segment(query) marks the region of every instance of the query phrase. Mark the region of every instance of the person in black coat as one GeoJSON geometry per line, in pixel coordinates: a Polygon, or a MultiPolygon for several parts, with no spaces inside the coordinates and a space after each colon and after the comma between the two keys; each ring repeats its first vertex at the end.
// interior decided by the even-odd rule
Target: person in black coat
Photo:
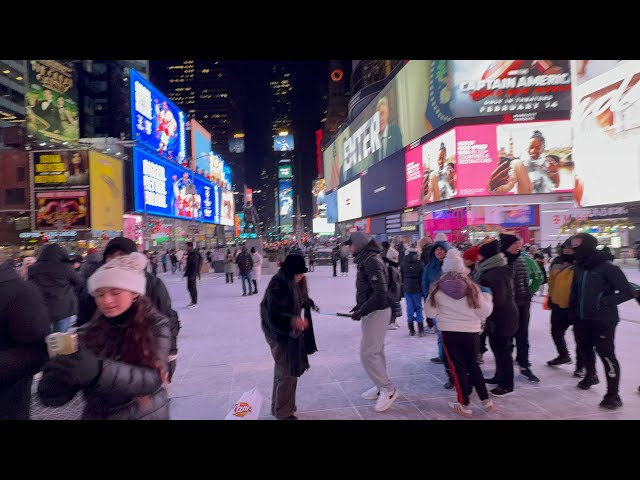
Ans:
{"type": "Polygon", "coordinates": [[[10,262],[0,252],[0,420],[28,420],[30,416],[31,388],[33,377],[48,359],[45,338],[50,332],[50,323],[42,295],[36,286],[20,279],[10,262]]]}
{"type": "MultiPolygon", "coordinates": [[[[178,350],[177,339],[181,327],[177,312],[172,307],[171,299],[164,284],[160,278],[154,276],[145,270],[146,286],[145,295],[163,316],[168,318],[171,331],[171,343],[169,363],[169,381],[171,381],[176,368],[176,362],[178,350]]],[[[110,240],[105,249],[103,255],[103,264],[117,257],[130,254],[137,251],[137,247],[134,241],[128,238],[122,237],[117,237],[110,240]]],[[[94,297],[84,288],[80,296],[78,320],[77,325],[83,325],[89,322],[96,312],[96,305],[94,297]]]]}
{"type": "Polygon", "coordinates": [[[489,392],[495,396],[503,396],[513,392],[514,384],[514,369],[509,347],[511,339],[518,329],[518,311],[514,299],[513,275],[506,258],[501,252],[498,240],[494,240],[479,247],[478,255],[479,262],[477,268],[479,275],[479,284],[490,289],[492,294],[494,307],[492,313],[487,319],[485,329],[489,337],[490,346],[495,356],[496,370],[494,377],[490,379],[485,379],[486,383],[498,385],[489,392]]]}
{"type": "Polygon", "coordinates": [[[144,271],[147,261],[143,254],[135,253],[117,257],[101,267],[89,278],[87,287],[90,294],[95,296],[99,313],[78,331],[78,350],[74,353],[56,356],[44,365],[42,378],[38,385],[38,394],[43,404],[52,407],[64,405],[73,399],[79,391],[83,392],[86,402],[82,417],[86,420],[169,420],[169,401],[165,386],[168,382],[168,364],[171,336],[168,319],[158,312],[149,299],[144,296],[146,279],[144,271]]]}
{"type": "Polygon", "coordinates": [[[569,308],[569,314],[574,322],[574,327],[586,370],[586,376],[578,383],[577,387],[586,390],[599,383],[595,366],[595,351],[600,356],[606,373],[607,392],[600,404],[601,407],[613,410],[623,406],[619,395],[620,367],[615,354],[614,337],[619,318],[617,305],[634,298],[633,290],[626,277],[619,267],[612,264],[613,257],[608,250],[597,251],[598,241],[593,235],[581,233],[571,237],[571,244],[574,251],[575,260],[574,273],[569,308]]]}
{"type": "Polygon", "coordinates": [[[73,267],[68,254],[60,245],[51,242],[43,247],[36,263],[29,268],[28,277],[40,290],[44,298],[52,329],[55,332],[65,332],[76,322],[78,310],[78,295],[82,290],[84,283],[83,279],[73,267]]]}
{"type": "Polygon", "coordinates": [[[411,336],[415,336],[414,321],[418,324],[419,332],[424,332],[424,320],[422,298],[422,289],[421,285],[423,272],[423,263],[417,257],[417,249],[409,247],[408,252],[401,265],[401,273],[405,299],[407,307],[407,318],[409,331],[411,336]]]}
{"type": "Polygon", "coordinates": [[[79,271],[85,282],[86,282],[91,275],[103,264],[103,257],[99,254],[97,249],[92,248],[88,250],[88,253],[79,271]]]}
{"type": "Polygon", "coordinates": [[[310,309],[316,306],[306,293],[306,284],[301,285],[308,270],[303,256],[297,255],[288,255],[277,273],[272,277],[260,306],[261,316],[261,326],[275,362],[274,377],[271,412],[277,419],[296,420],[296,398],[297,379],[309,367],[307,355],[316,351],[312,325],[310,321],[310,309]]]}

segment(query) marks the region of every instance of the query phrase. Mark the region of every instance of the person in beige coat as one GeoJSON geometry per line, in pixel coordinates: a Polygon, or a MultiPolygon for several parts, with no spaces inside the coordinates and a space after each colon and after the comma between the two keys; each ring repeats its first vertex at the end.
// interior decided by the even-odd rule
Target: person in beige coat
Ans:
{"type": "Polygon", "coordinates": [[[252,247],[250,251],[253,263],[252,276],[252,280],[254,287],[253,295],[258,293],[257,288],[257,281],[261,279],[262,267],[263,258],[261,254],[256,251],[255,247],[252,247]]]}

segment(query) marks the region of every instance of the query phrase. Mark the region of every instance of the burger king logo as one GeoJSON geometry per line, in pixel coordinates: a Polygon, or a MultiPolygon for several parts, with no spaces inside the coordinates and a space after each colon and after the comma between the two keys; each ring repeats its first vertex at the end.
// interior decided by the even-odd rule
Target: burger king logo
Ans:
{"type": "Polygon", "coordinates": [[[245,416],[252,411],[252,407],[246,402],[239,402],[234,405],[233,411],[233,415],[241,418],[245,416]]]}

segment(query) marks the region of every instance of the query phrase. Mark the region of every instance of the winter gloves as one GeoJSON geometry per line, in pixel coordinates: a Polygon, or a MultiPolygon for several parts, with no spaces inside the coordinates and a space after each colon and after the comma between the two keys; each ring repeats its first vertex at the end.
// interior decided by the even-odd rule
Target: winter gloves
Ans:
{"type": "Polygon", "coordinates": [[[49,361],[42,370],[45,375],[50,375],[60,381],[69,385],[85,388],[91,386],[97,381],[102,369],[102,360],[87,349],[82,349],[70,355],[60,355],[49,361]]]}

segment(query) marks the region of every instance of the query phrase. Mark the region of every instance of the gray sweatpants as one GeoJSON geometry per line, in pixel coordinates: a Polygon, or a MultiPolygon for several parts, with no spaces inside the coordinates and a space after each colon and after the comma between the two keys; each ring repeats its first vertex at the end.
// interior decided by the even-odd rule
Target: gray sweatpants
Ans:
{"type": "Polygon", "coordinates": [[[360,353],[362,365],[365,371],[374,384],[380,389],[385,389],[392,390],[394,387],[387,374],[386,367],[386,362],[384,352],[384,341],[388,326],[391,313],[391,308],[375,311],[361,318],[362,337],[360,353]]]}

